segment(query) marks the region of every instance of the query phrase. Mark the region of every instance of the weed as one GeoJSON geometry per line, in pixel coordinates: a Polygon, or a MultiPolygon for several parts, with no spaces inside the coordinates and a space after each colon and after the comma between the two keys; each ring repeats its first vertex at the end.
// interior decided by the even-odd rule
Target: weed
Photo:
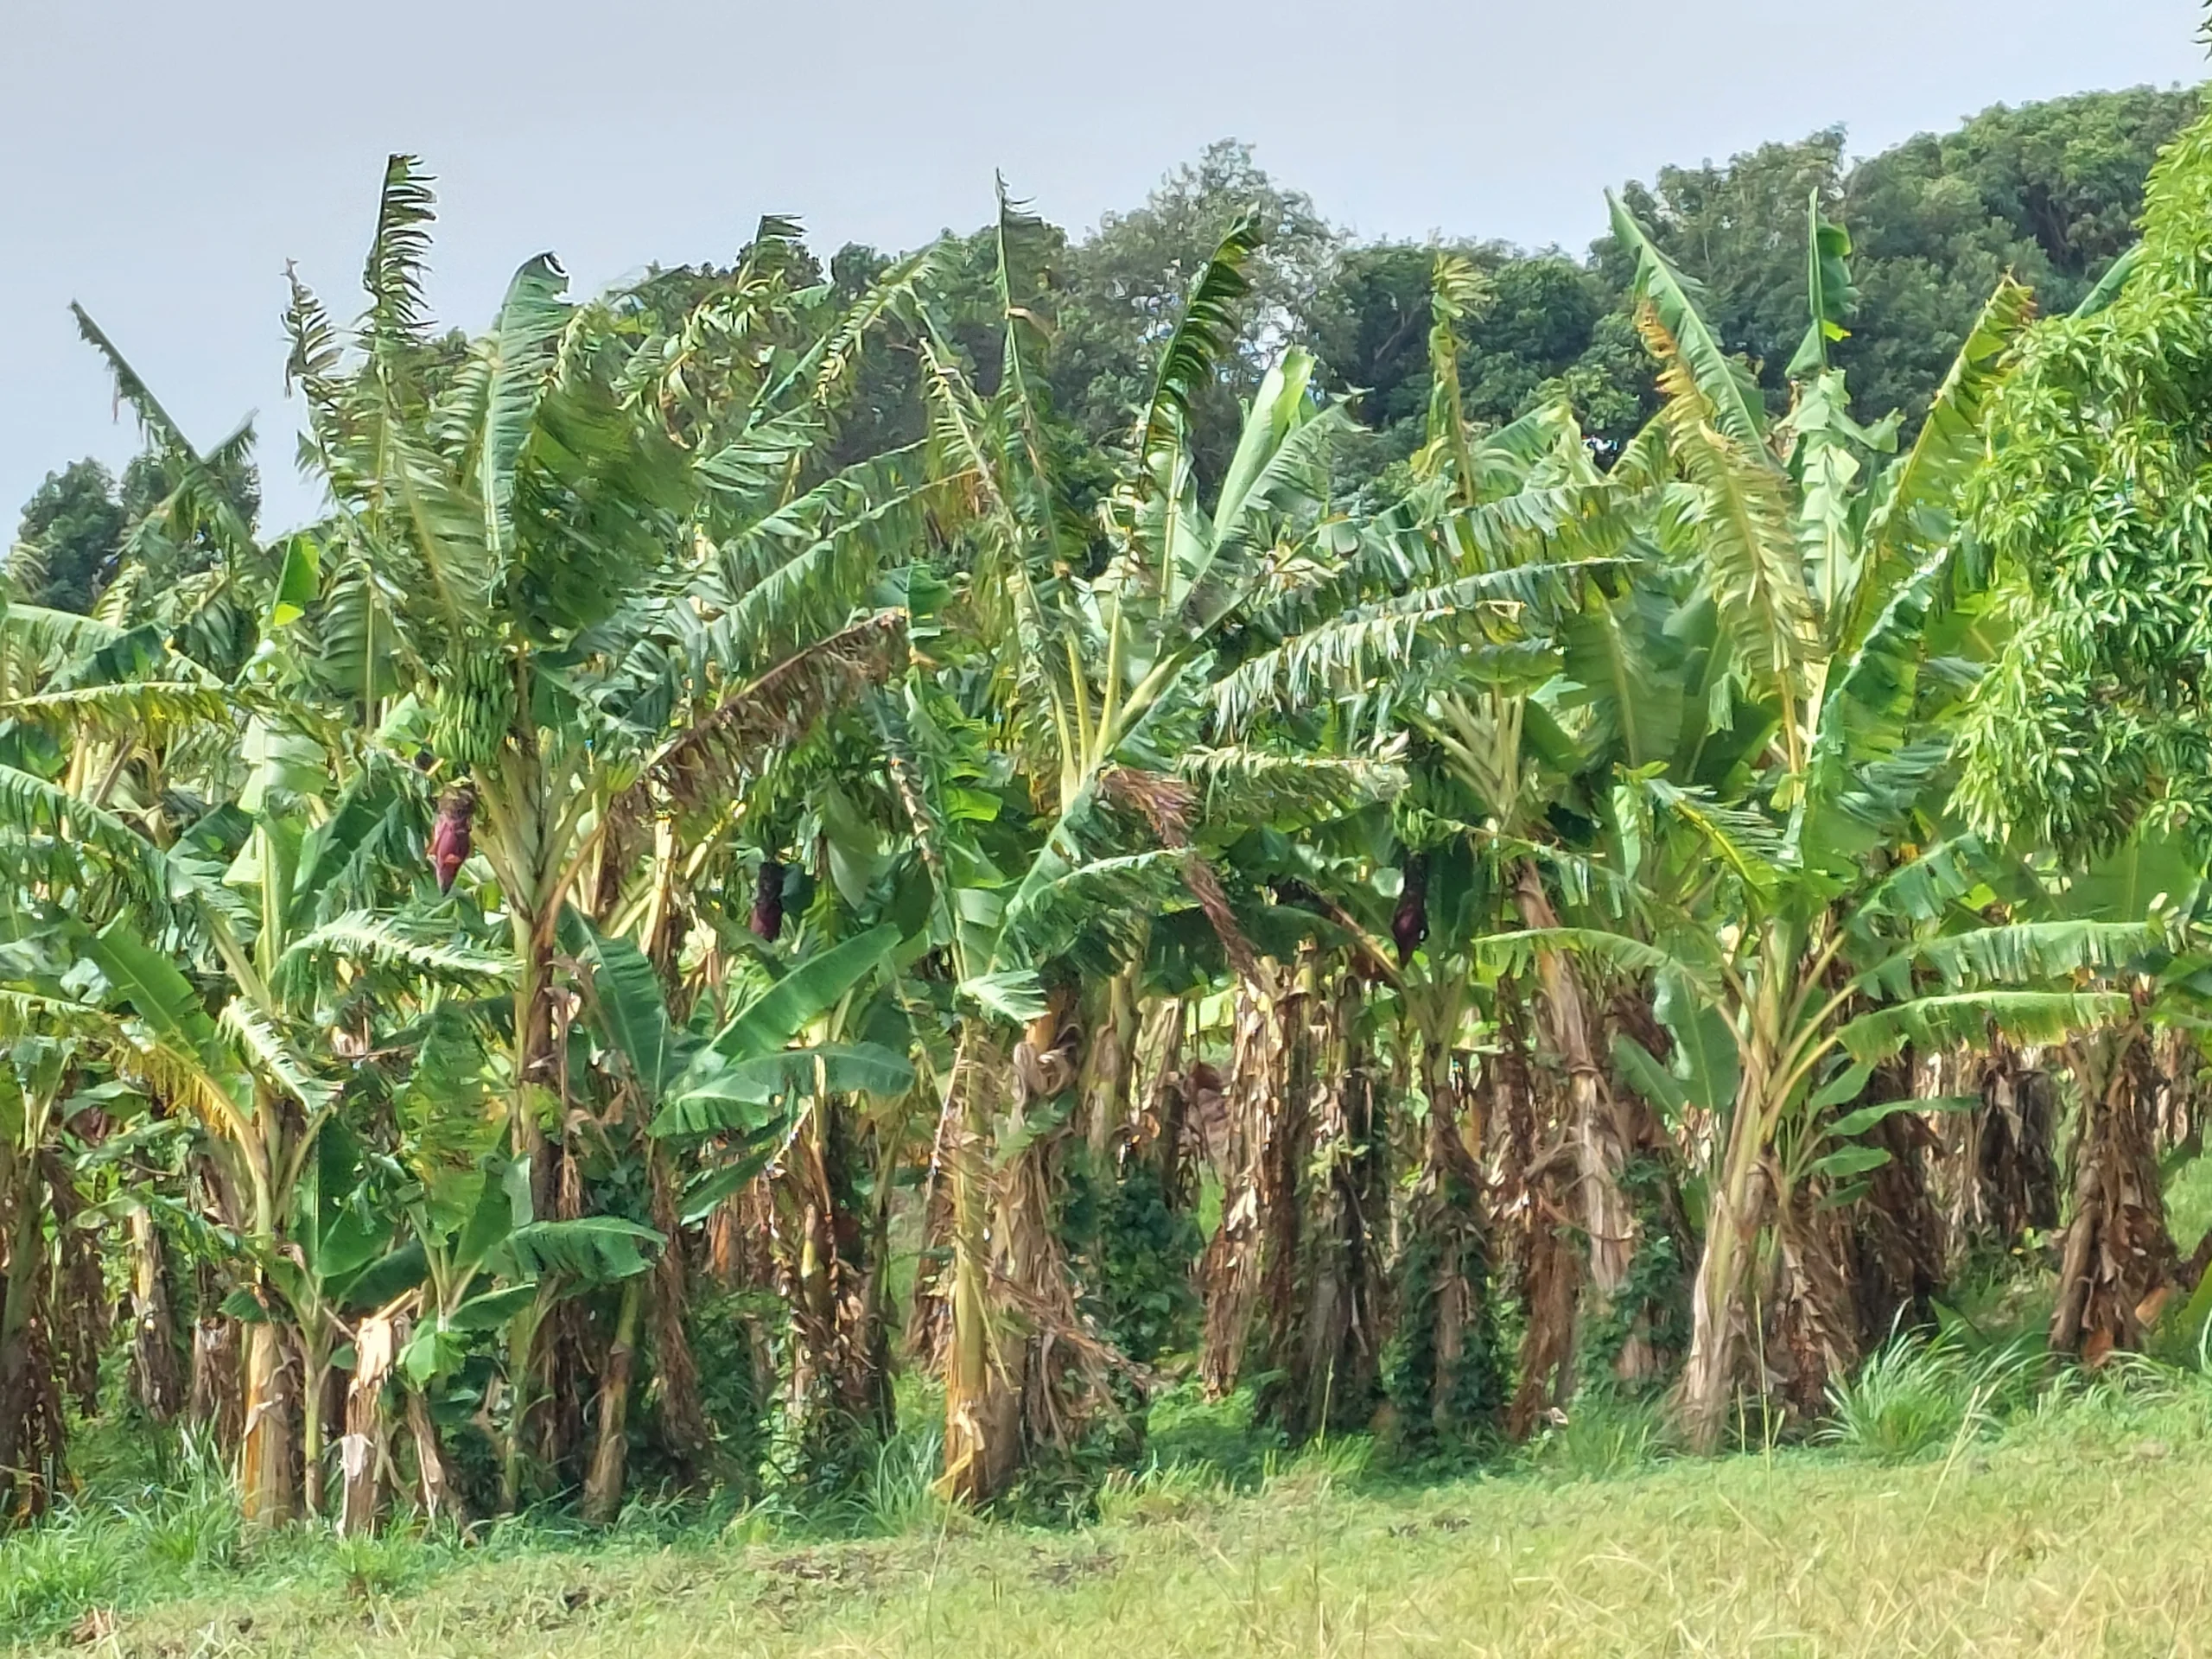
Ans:
{"type": "Polygon", "coordinates": [[[1575,1401],[1572,1408],[1529,1444],[1528,1457],[1535,1467],[1555,1478],[1569,1481],[1607,1479],[1622,1475],[1655,1461],[1667,1448],[1667,1430],[1656,1402],[1622,1399],[1594,1392],[1575,1401]]]}
{"type": "Polygon", "coordinates": [[[1816,1438],[1885,1463],[1902,1462],[1979,1437],[2009,1411],[2026,1402],[2034,1355],[2025,1344],[2011,1344],[1970,1355],[1955,1340],[1901,1332],[1867,1357],[1853,1377],[1831,1383],[1827,1395],[1834,1419],[1816,1438]]]}
{"type": "Polygon", "coordinates": [[[1153,1525],[1181,1521],[1225,1503],[1230,1493],[1219,1471],[1202,1464],[1190,1462],[1162,1464],[1156,1459],[1141,1470],[1118,1470],[1109,1472],[1097,1497],[1098,1520],[1102,1525],[1153,1525]]]}
{"type": "Polygon", "coordinates": [[[137,1521],[141,1532],[133,1545],[152,1564],[180,1573],[232,1572],[241,1565],[244,1551],[239,1511],[223,1461],[209,1430],[188,1427],[179,1438],[176,1457],[168,1460],[170,1479],[165,1487],[143,1495],[136,1504],[121,1508],[122,1518],[137,1521]]]}
{"type": "Polygon", "coordinates": [[[861,1502],[873,1530],[888,1536],[941,1531],[957,1511],[936,1488],[943,1456],[943,1432],[938,1423],[926,1420],[920,1427],[903,1430],[880,1447],[874,1465],[865,1484],[861,1502]]]}
{"type": "Polygon", "coordinates": [[[1373,1459],[1374,1446],[1369,1436],[1358,1435],[1320,1439],[1293,1452],[1269,1452],[1263,1459],[1262,1489],[1270,1496],[1283,1493],[1319,1497],[1357,1484],[1365,1476],[1373,1459]]]}
{"type": "Polygon", "coordinates": [[[336,1539],[329,1546],[330,1561],[350,1596],[357,1599],[393,1596],[423,1576],[425,1553],[418,1540],[404,1535],[391,1534],[380,1536],[336,1539]]]}
{"type": "Polygon", "coordinates": [[[51,1521],[0,1548],[0,1630],[22,1637],[52,1635],[116,1600],[128,1559],[124,1525],[89,1512],[73,1511],[51,1521]]]}

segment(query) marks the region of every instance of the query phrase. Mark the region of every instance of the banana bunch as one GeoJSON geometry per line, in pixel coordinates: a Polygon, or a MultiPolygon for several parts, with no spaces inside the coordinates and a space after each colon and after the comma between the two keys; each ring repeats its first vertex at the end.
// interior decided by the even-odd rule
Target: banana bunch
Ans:
{"type": "Polygon", "coordinates": [[[486,642],[463,650],[435,689],[430,735],[432,749],[460,772],[470,772],[491,765],[512,724],[514,694],[505,655],[486,642]]]}

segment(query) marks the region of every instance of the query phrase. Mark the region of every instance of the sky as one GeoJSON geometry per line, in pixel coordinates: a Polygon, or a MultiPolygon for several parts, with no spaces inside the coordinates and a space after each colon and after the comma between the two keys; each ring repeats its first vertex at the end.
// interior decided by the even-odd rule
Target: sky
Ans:
{"type": "Polygon", "coordinates": [[[1195,0],[1151,7],[1115,0],[817,0],[774,7],[746,1],[390,0],[343,7],[292,0],[0,0],[0,535],[45,474],[86,454],[120,467],[138,441],[67,308],[81,301],[201,447],[257,412],[270,528],[312,516],[317,496],[294,472],[281,323],[286,259],[349,316],[385,155],[417,152],[437,176],[442,213],[429,296],[442,321],[480,327],[521,260],[552,249],[585,289],[644,269],[732,254],[764,211],[797,214],[823,251],[852,239],[897,250],[989,217],[995,168],[1047,216],[1077,231],[1139,201],[1162,175],[1224,136],[1250,141],[1262,166],[1363,237],[1472,236],[1580,249],[1600,231],[1604,188],[1841,123],[1861,155],[1996,104],[2205,75],[2196,0],[1195,0]]]}

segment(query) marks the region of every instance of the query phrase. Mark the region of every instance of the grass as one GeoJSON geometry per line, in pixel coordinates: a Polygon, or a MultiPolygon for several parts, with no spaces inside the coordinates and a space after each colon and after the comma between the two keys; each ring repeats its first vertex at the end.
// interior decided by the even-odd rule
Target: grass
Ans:
{"type": "Polygon", "coordinates": [[[1909,1334],[1898,1337],[1867,1357],[1853,1377],[1831,1385],[1827,1394],[1833,1415],[1819,1438],[1853,1450],[1878,1462],[1897,1463],[1977,1440],[1996,1423],[2004,1408],[2026,1403],[2036,1355],[2022,1344],[1970,1352],[1955,1340],[1927,1341],[1909,1334]]]}
{"type": "Polygon", "coordinates": [[[2212,1567],[2198,1542],[2203,1493],[2212,1483],[2212,1385],[2195,1375],[2136,1363],[2043,1388],[1992,1387],[1987,1361],[1900,1344],[1835,1442],[1704,1462],[1668,1456],[1654,1417],[1611,1405],[1573,1416],[1499,1471],[1411,1489],[1372,1463],[1362,1440],[1268,1455],[1242,1481],[1196,1461],[1161,1462],[1107,1483],[1094,1524],[1047,1529],[979,1522],[928,1499],[919,1440],[893,1448],[855,1516],[856,1535],[832,1541],[779,1534],[772,1516],[687,1526],[650,1510],[599,1535],[518,1522],[460,1540],[404,1535],[347,1545],[301,1535],[173,1545],[168,1562],[150,1556],[150,1537],[194,1535],[160,1513],[81,1512],[0,1548],[0,1626],[34,1637],[29,1649],[173,1659],[594,1655],[674,1659],[685,1656],[1101,1656],[1748,1653],[2022,1655],[2196,1651],[2212,1620],[2212,1567]]]}

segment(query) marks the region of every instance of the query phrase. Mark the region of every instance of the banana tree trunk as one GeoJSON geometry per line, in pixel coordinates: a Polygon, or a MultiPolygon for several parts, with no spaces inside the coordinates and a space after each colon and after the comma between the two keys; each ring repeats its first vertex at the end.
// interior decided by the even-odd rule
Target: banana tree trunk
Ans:
{"type": "Polygon", "coordinates": [[[1507,1413],[1507,1435],[1516,1441],[1524,1440],[1571,1403],[1575,1391],[1580,1327],[1579,1301],[1586,1268],[1574,1239],[1580,1230],[1572,1146],[1563,1143],[1541,1154],[1522,1173],[1519,1287],[1526,1319],[1518,1358],[1519,1380],[1507,1413]]]}
{"type": "Polygon", "coordinates": [[[406,1414],[410,1435],[415,1449],[422,1507],[425,1519],[433,1522],[448,1516],[458,1525],[465,1522],[466,1516],[445,1464],[442,1445],[424,1396],[411,1388],[406,1390],[406,1414]]]}
{"type": "Polygon", "coordinates": [[[1304,1295],[1291,1298],[1299,1317],[1295,1344],[1288,1353],[1283,1421],[1294,1436],[1365,1423],[1372,1414],[1382,1330],[1380,1249],[1389,1204],[1388,1171],[1376,1077],[1359,1032],[1362,1002],[1359,981],[1346,974],[1331,1002],[1328,1035],[1318,1052],[1313,1097],[1319,1109],[1312,1139],[1317,1175],[1304,1295]]]}
{"type": "Polygon", "coordinates": [[[1808,1185],[1795,1188],[1777,1216],[1772,1281],[1761,1300],[1766,1314],[1764,1351],[1768,1376],[1799,1421],[1815,1422],[1826,1408],[1830,1382],[1854,1370],[1860,1357],[1859,1334],[1863,1323],[1851,1255],[1851,1217],[1847,1211],[1821,1206],[1821,1193],[1808,1185]]]}
{"type": "Polygon", "coordinates": [[[1998,1034],[1980,1070],[1978,1084],[1969,1076],[1965,1085],[1980,1092],[1982,1105],[1963,1119],[1953,1180],[1950,1242],[1962,1259],[1979,1251],[2006,1254],[2031,1230],[2054,1231],[2062,1221],[2056,1140],[2058,1113],[2052,1079],[2037,1060],[1998,1034]]]}
{"type": "Polygon", "coordinates": [[[1186,1022],[1184,1001],[1179,997],[1164,999],[1155,1014],[1157,1063],[1147,1114],[1158,1177],[1164,1201],[1172,1211],[1185,1207],[1184,1145],[1186,1135],[1192,1083],[1182,1061],[1182,1049],[1186,1022]]]}
{"type": "Polygon", "coordinates": [[[2052,1352],[2075,1353],[2094,1365],[2115,1349],[2135,1349],[2183,1278],[2179,1255],[2166,1224],[2151,1111],[2154,1075],[2150,1038],[2139,1024],[2080,1039],[2073,1049],[2074,1066],[2081,1085],[2082,1111],[2075,1152],[2073,1214],[2064,1236],[2058,1290],[2049,1338],[2052,1352]]]}
{"type": "MultiPolygon", "coordinates": [[[[242,1437],[244,1417],[242,1390],[244,1370],[240,1321],[219,1313],[204,1313],[193,1326],[188,1419],[195,1427],[207,1430],[226,1456],[235,1452],[242,1437]]],[[[203,1274],[200,1292],[201,1308],[212,1307],[218,1300],[212,1290],[212,1274],[203,1274]]]]}
{"type": "MultiPolygon", "coordinates": [[[[1929,1159],[1942,1143],[1923,1118],[1913,1113],[1898,1113],[1882,1120],[1863,1140],[1889,1154],[1889,1162],[1872,1171],[1867,1196],[1852,1207],[1852,1260],[1848,1274],[1858,1306],[1861,1349],[1878,1344],[1892,1329],[1925,1325],[1933,1319],[1933,1302],[1946,1285],[1947,1229],[1928,1185],[1929,1159]]],[[[1915,1067],[1905,1064],[1876,1074],[1877,1098],[1907,1099],[1913,1092],[1915,1067]]]]}
{"type": "Polygon", "coordinates": [[[556,914],[536,915],[518,906],[512,922],[520,967],[515,995],[516,1069],[510,1111],[510,1136],[512,1153],[532,1159],[532,1192],[535,1212],[542,1217],[552,1213],[551,1164],[537,1110],[537,1092],[558,1083],[559,1069],[553,1006],[556,914]]]}
{"type": "Polygon", "coordinates": [[[1763,1163],[1765,1148],[1767,1068],[1755,1056],[1745,1062],[1706,1219],[1703,1251],[1693,1285],[1691,1345],[1678,1391],[1678,1417],[1691,1451],[1707,1455],[1719,1446],[1733,1395],[1745,1319],[1745,1293],[1765,1207],[1766,1183],[1763,1163]]]}
{"type": "Polygon", "coordinates": [[[879,1437],[887,1440],[898,1432],[898,1421],[891,1331],[896,1311],[892,1306],[888,1278],[892,1260],[891,1232],[895,1196],[895,1173],[905,1156],[903,1123],[880,1140],[876,1147],[874,1198],[868,1235],[867,1265],[859,1299],[858,1332],[867,1354],[871,1402],[876,1412],[879,1437]]]}
{"type": "Polygon", "coordinates": [[[868,1259],[873,1223],[862,1218],[855,1167],[855,1126],[846,1103],[827,1096],[815,1099],[783,1167],[771,1184],[775,1282],[789,1313],[788,1416],[798,1456],[809,1470],[843,1468],[869,1455],[890,1430],[893,1409],[876,1305],[880,1262],[868,1259]]]}
{"type": "Polygon", "coordinates": [[[1011,1063],[1001,1047],[980,1029],[965,1032],[948,1088],[946,1129],[940,1135],[940,1155],[949,1197],[951,1251],[949,1336],[944,1346],[945,1431],[941,1491],[953,1501],[973,1504],[988,1501],[1003,1489],[1020,1463],[1020,1408],[1025,1348],[1014,1333],[1002,1330],[992,1295],[990,1222],[994,1185],[988,1154],[988,1133],[999,1079],[1007,1076],[1011,1063]]]}
{"type": "Polygon", "coordinates": [[[2189,1033],[2176,1026],[2158,1030],[2154,1039],[2154,1059],[2158,1082],[2155,1116],[2158,1149],[2161,1155],[2192,1156],[2202,1151],[2202,1125],[2197,1108],[2196,1080],[2203,1068],[2204,1058],[2197,1043],[2189,1033]]]}
{"type": "Polygon", "coordinates": [[[652,1295],[653,1367],[660,1424],[667,1450],[692,1473],[701,1472],[714,1443],[699,1393],[697,1365],[686,1326],[690,1268],[677,1205],[679,1179],[661,1145],[655,1141],[648,1150],[652,1225],[668,1241],[652,1268],[652,1295]]]}
{"type": "MultiPolygon", "coordinates": [[[[1557,952],[1543,951],[1536,958],[1549,1039],[1567,1075],[1567,1122],[1577,1162],[1580,1218],[1588,1239],[1589,1280],[1605,1316],[1630,1283],[1638,1245],[1638,1221],[1623,1182],[1631,1142],[1608,1085],[1609,1072],[1592,1040],[1598,1027],[1577,966],[1557,952]]],[[[1560,924],[1534,861],[1522,860],[1516,873],[1514,893],[1524,925],[1533,929],[1555,928],[1560,924]]],[[[1615,1360],[1616,1373],[1624,1381],[1640,1381],[1655,1374],[1659,1361],[1641,1316],[1637,1315],[1615,1360]]]]}
{"type": "Polygon", "coordinates": [[[245,1325],[244,1370],[245,1423],[240,1453],[240,1495],[243,1516],[251,1526],[276,1526],[290,1519],[293,1513],[291,1416],[281,1329],[265,1316],[245,1325]]]}
{"type": "Polygon", "coordinates": [[[300,1419],[302,1515],[310,1520],[322,1517],[327,1503],[327,1436],[334,1412],[343,1422],[344,1398],[333,1359],[339,1332],[327,1316],[319,1313],[313,1319],[302,1319],[296,1332],[296,1347],[301,1364],[300,1419]]]}
{"type": "MultiPolygon", "coordinates": [[[[561,1205],[562,1149],[544,1134],[540,1114],[551,1090],[551,1121],[564,1123],[563,1042],[556,1015],[556,937],[563,903],[557,850],[544,844],[557,809],[547,792],[526,721],[515,731],[494,781],[485,779],[486,846],[508,906],[518,969],[512,1025],[513,1061],[508,1115],[510,1152],[527,1162],[532,1218],[569,1218],[561,1205]]],[[[563,1388],[577,1379],[563,1375],[563,1314],[535,1306],[517,1316],[506,1327],[504,1372],[512,1402],[502,1454],[499,1503],[510,1513],[522,1503],[534,1452],[539,1471],[556,1466],[574,1441],[567,1430],[577,1403],[563,1388]]]]}
{"type": "Polygon", "coordinates": [[[42,1220],[37,1199],[38,1185],[32,1160],[11,1147],[0,1146],[0,1227],[4,1227],[4,1294],[0,1294],[0,1526],[4,1526],[19,1508],[33,1515],[43,1508],[43,1484],[40,1478],[35,1340],[35,1317],[39,1274],[45,1263],[42,1220]]]}
{"type": "Polygon", "coordinates": [[[1398,1329],[1386,1386],[1402,1433],[1414,1440],[1462,1435],[1495,1424],[1503,1389],[1497,1347],[1483,1173],[1459,1125],[1459,1102],[1449,1041],[1432,1032],[1422,1043],[1421,1079],[1428,1103],[1421,1171],[1408,1206],[1397,1268],[1398,1329]]]}
{"type": "Polygon", "coordinates": [[[111,1305],[103,1260],[103,1236],[79,1224],[83,1205],[73,1172],[57,1149],[49,1146],[35,1161],[45,1187],[57,1262],[52,1336],[59,1377],[85,1417],[97,1416],[99,1405],[100,1363],[109,1346],[111,1305]]]}
{"type": "Polygon", "coordinates": [[[1274,1381],[1261,1393],[1260,1410],[1296,1434],[1307,1414],[1298,1396],[1305,1315],[1313,1287],[1308,1281],[1307,1171],[1312,1161],[1319,1049],[1314,1011],[1321,1006],[1316,961],[1310,952],[1300,967],[1294,998],[1287,1009],[1287,1052],[1282,1088],[1262,1166],[1260,1192],[1263,1237],[1260,1306],[1263,1309],[1267,1366],[1274,1381]]]}
{"type": "Polygon", "coordinates": [[[178,1336],[168,1263],[162,1236],[151,1211],[143,1207],[131,1211],[129,1224],[131,1263],[132,1388],[137,1402],[153,1421],[166,1424],[184,1408],[186,1395],[177,1355],[178,1336]]]}
{"type": "Polygon", "coordinates": [[[1135,982],[1139,966],[1134,964],[1108,978],[1090,1014],[1090,1039],[1084,1046],[1082,1071],[1083,1119],[1094,1165],[1102,1173],[1109,1169],[1116,1136],[1128,1122],[1133,1055],[1139,1027],[1135,982]]]}
{"type": "Polygon", "coordinates": [[[626,1468],[627,1418],[644,1275],[633,1275],[623,1281],[613,1341],[600,1384],[597,1442],[583,1493],[583,1516],[596,1524],[610,1523],[620,1511],[626,1468]]]}
{"type": "Polygon", "coordinates": [[[1505,1427],[1510,1439],[1523,1440],[1571,1400],[1575,1387],[1581,1290],[1587,1274],[1580,1240],[1583,1211],[1577,1196],[1577,1157],[1573,1120],[1548,1069],[1541,1071],[1532,1062],[1526,1013],[1517,982],[1507,976],[1495,988],[1497,1051],[1485,1060],[1484,1093],[1497,1128],[1497,1175],[1490,1213],[1502,1256],[1514,1270],[1526,1319],[1518,1356],[1518,1382],[1508,1409],[1505,1427]]]}
{"type": "Polygon", "coordinates": [[[1218,1400],[1234,1391],[1242,1373],[1254,1314],[1268,1267],[1270,1228],[1281,1226],[1274,1212],[1286,1136],[1284,1117],[1292,1047],[1290,988],[1271,963],[1240,983],[1235,1018],[1228,1104],[1228,1149],[1222,1217],[1200,1266],[1206,1311],[1199,1373],[1207,1398],[1218,1400]]]}
{"type": "Polygon", "coordinates": [[[356,1362],[347,1389],[345,1430],[340,1445],[342,1482],[339,1530],[344,1537],[368,1536],[375,1531],[379,1514],[385,1471],[389,1464],[389,1424],[383,1395],[397,1348],[405,1338],[404,1323],[396,1315],[378,1313],[362,1320],[355,1333],[356,1362]]]}
{"type": "Polygon", "coordinates": [[[976,1061],[953,1079],[962,1127],[950,1141],[955,1255],[952,1330],[948,1345],[946,1468],[939,1490],[963,1501],[982,1502],[1002,1492],[1032,1445],[1070,1446],[1110,1402],[1109,1372],[1127,1362],[1095,1336],[1078,1308],[1057,1222],[1058,1161],[1065,1137],[1052,1120],[1032,1121],[1075,1081],[1064,1013],[1057,1008],[1017,1044],[1009,1063],[985,1073],[1000,1052],[988,1037],[963,1042],[963,1054],[976,1061]],[[1005,1152],[995,1160],[989,1154],[995,1077],[1014,1078],[1005,1152]]]}

